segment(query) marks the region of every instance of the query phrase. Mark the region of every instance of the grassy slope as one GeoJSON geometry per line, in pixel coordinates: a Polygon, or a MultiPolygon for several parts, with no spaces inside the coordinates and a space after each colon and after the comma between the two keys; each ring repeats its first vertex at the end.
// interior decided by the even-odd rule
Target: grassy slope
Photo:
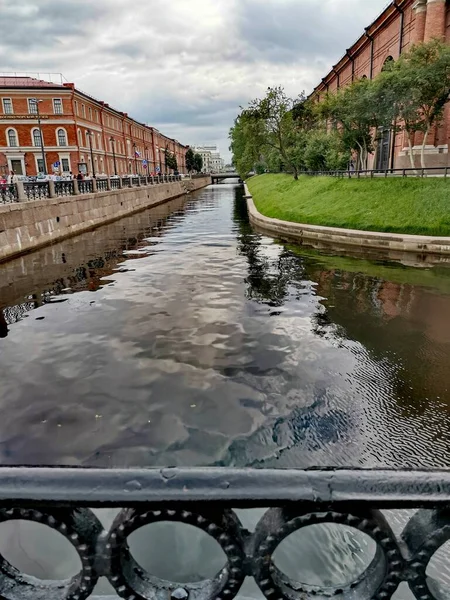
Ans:
{"type": "Polygon", "coordinates": [[[297,182],[290,175],[276,174],[267,174],[252,178],[247,182],[256,206],[261,213],[267,216],[295,222],[367,230],[416,234],[450,236],[450,181],[439,178],[421,179],[417,178],[381,179],[338,179],[330,177],[313,177],[301,176],[297,182]]]}

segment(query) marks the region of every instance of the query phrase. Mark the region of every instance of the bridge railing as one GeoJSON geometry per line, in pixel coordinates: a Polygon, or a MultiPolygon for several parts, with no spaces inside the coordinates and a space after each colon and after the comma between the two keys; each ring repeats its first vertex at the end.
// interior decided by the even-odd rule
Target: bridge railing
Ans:
{"type": "MultiPolygon", "coordinates": [[[[119,596],[131,600],[167,599],[172,600],[230,600],[237,595],[246,577],[252,577],[268,600],[306,600],[336,598],[344,600],[379,600],[392,598],[401,583],[406,582],[417,600],[444,600],[449,597],[446,585],[426,573],[430,563],[450,538],[450,471],[270,470],[230,469],[226,468],[133,470],[38,468],[0,468],[0,522],[21,520],[42,524],[59,533],[69,541],[79,556],[81,569],[72,579],[65,581],[41,581],[19,572],[0,556],[0,597],[6,600],[34,598],[41,600],[83,600],[91,595],[99,578],[107,578],[119,596]],[[128,537],[143,526],[162,522],[188,524],[206,533],[217,542],[225,555],[223,568],[211,579],[190,584],[161,580],[138,565],[129,548],[128,537]],[[316,525],[349,529],[370,540],[376,549],[367,567],[349,581],[348,573],[341,572],[345,585],[313,585],[291,578],[276,565],[274,555],[282,542],[292,534],[316,525]],[[415,509],[401,534],[395,534],[383,510],[415,509]],[[252,532],[244,527],[235,510],[264,507],[265,511],[252,532]],[[114,507],[121,509],[109,529],[105,530],[92,509],[114,507]]],[[[326,560],[345,570],[344,555],[356,552],[354,537],[343,535],[338,539],[343,548],[333,548],[326,560]]],[[[149,536],[147,543],[157,548],[159,538],[149,536]]]]}
{"type": "Polygon", "coordinates": [[[134,177],[101,177],[94,179],[73,180],[40,182],[19,182],[15,184],[0,184],[0,204],[20,202],[65,196],[74,196],[80,194],[90,194],[140,186],[147,186],[164,183],[174,183],[182,180],[181,175],[163,175],[155,177],[146,176],[134,177]]]}

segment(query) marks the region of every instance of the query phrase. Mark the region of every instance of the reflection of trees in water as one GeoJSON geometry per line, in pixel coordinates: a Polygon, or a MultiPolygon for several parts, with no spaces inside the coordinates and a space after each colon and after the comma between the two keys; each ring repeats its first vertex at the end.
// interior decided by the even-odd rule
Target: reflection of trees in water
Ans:
{"type": "Polygon", "coordinates": [[[274,307],[282,307],[289,296],[295,297],[295,287],[299,291],[305,287],[303,261],[297,256],[280,246],[273,259],[267,256],[261,246],[262,236],[258,234],[252,229],[248,219],[247,209],[242,188],[238,187],[236,191],[234,206],[234,217],[239,229],[239,234],[237,239],[239,252],[247,258],[249,268],[246,280],[247,286],[247,298],[274,307]]]}

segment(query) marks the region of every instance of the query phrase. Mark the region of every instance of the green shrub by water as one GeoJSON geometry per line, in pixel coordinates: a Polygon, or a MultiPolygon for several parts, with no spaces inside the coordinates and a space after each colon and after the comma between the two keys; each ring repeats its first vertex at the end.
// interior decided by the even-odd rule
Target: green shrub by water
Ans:
{"type": "Polygon", "coordinates": [[[410,178],[339,179],[331,177],[314,177],[302,176],[296,182],[291,175],[279,174],[266,174],[249,179],[248,185],[256,206],[263,215],[284,220],[309,224],[375,231],[430,235],[450,236],[450,181],[443,178],[410,178]]]}

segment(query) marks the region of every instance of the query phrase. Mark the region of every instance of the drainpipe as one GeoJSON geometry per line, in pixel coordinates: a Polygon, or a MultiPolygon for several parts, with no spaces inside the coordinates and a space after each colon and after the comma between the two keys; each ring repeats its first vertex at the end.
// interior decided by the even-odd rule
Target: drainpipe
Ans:
{"type": "Polygon", "coordinates": [[[402,53],[403,48],[404,30],[404,25],[405,17],[404,10],[399,5],[399,0],[395,0],[393,4],[394,8],[400,13],[400,24],[399,45],[399,57],[402,53]]]}
{"type": "Polygon", "coordinates": [[[373,36],[369,33],[369,28],[365,28],[365,33],[367,37],[371,43],[370,60],[370,74],[369,79],[373,80],[373,69],[374,49],[374,40],[373,36]]]}

